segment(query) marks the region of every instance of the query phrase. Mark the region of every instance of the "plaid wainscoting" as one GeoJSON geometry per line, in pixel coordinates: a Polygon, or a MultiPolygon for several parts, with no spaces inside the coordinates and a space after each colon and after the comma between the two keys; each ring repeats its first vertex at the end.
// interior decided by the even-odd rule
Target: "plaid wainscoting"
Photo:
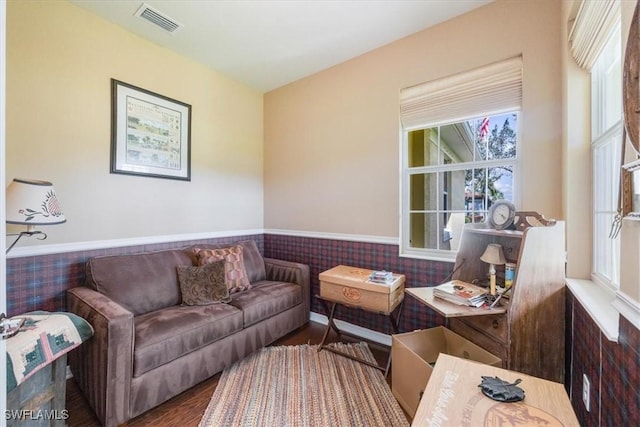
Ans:
{"type": "MultiPolygon", "coordinates": [[[[319,273],[340,264],[376,270],[382,269],[406,275],[405,287],[418,287],[438,285],[452,272],[453,263],[413,259],[398,256],[398,245],[283,235],[265,234],[264,239],[265,256],[280,259],[302,263],[309,265],[311,276],[312,311],[321,314],[326,314],[320,301],[313,296],[319,294],[319,273]]],[[[418,303],[412,298],[405,298],[402,314],[400,330],[405,331],[444,325],[444,318],[425,306],[418,303]]],[[[382,316],[356,309],[339,307],[336,312],[336,318],[356,325],[387,334],[392,333],[389,321],[382,316]]]]}
{"type": "Polygon", "coordinates": [[[12,316],[35,310],[58,311],[66,309],[66,290],[83,284],[85,279],[85,264],[88,259],[95,256],[129,254],[185,247],[204,243],[217,244],[231,243],[242,240],[255,240],[259,249],[263,251],[263,234],[235,236],[205,239],[130,246],[104,249],[100,249],[6,259],[6,297],[7,315],[12,316]]]}
{"type": "MultiPolygon", "coordinates": [[[[373,269],[384,269],[405,274],[407,287],[431,286],[442,282],[450,273],[453,267],[452,263],[412,259],[398,257],[398,245],[272,234],[249,235],[82,251],[7,259],[7,314],[11,316],[32,310],[65,311],[65,293],[67,289],[81,285],[85,279],[85,261],[94,256],[134,253],[191,246],[200,243],[230,243],[252,238],[266,257],[298,262],[310,265],[312,292],[312,311],[325,315],[323,307],[313,295],[319,294],[318,273],[341,264],[373,269]]],[[[605,426],[640,425],[640,332],[632,323],[620,317],[619,343],[609,342],[577,300],[567,291],[567,386],[570,390],[572,403],[582,426],[605,426]],[[582,373],[589,375],[591,383],[591,410],[587,413],[582,402],[582,373]]],[[[406,331],[443,325],[444,317],[406,297],[402,315],[401,330],[406,331]]],[[[335,317],[357,325],[387,334],[391,333],[387,320],[379,316],[361,310],[342,308],[335,317]]]]}
{"type": "Polygon", "coordinates": [[[586,426],[612,427],[640,425],[640,331],[621,315],[620,320],[618,343],[609,341],[579,302],[569,292],[569,304],[572,309],[571,348],[572,352],[571,375],[571,401],[581,425],[586,426]],[[587,412],[582,401],[583,374],[587,375],[590,381],[590,411],[587,412]]]}

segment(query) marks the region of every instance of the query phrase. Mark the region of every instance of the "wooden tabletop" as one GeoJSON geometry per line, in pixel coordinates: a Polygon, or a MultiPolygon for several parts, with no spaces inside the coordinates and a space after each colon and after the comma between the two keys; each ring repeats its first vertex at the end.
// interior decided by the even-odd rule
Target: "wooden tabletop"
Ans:
{"type": "Polygon", "coordinates": [[[405,292],[415,298],[421,303],[431,308],[445,317],[452,317],[475,316],[506,313],[507,307],[498,305],[492,309],[459,305],[447,301],[433,296],[433,287],[417,287],[415,288],[406,288],[405,292]]]}
{"type": "Polygon", "coordinates": [[[577,419],[563,385],[517,372],[491,366],[441,353],[438,358],[413,421],[412,427],[429,427],[445,426],[476,427],[500,425],[544,425],[550,427],[580,427],[577,419]],[[478,386],[482,380],[482,376],[497,377],[511,383],[519,379],[523,380],[517,385],[525,391],[525,400],[512,403],[497,402],[484,395],[478,386]]]}

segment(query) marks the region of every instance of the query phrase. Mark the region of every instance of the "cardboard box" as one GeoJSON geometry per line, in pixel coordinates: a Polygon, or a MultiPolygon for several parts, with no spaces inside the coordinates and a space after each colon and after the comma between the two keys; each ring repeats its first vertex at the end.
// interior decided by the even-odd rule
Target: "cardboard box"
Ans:
{"type": "MultiPolygon", "coordinates": [[[[439,354],[443,353],[495,366],[501,366],[502,360],[459,335],[444,327],[440,326],[434,328],[399,334],[392,335],[392,391],[394,396],[409,415],[413,417],[418,407],[419,403],[439,354]]],[[[480,384],[480,377],[477,384],[480,384]]]]}
{"type": "Polygon", "coordinates": [[[373,270],[340,265],[319,274],[320,284],[320,297],[343,304],[362,308],[366,310],[379,312],[388,314],[392,312],[404,298],[404,288],[405,276],[400,274],[394,274],[395,280],[389,284],[372,283],[368,279],[373,270]]]}

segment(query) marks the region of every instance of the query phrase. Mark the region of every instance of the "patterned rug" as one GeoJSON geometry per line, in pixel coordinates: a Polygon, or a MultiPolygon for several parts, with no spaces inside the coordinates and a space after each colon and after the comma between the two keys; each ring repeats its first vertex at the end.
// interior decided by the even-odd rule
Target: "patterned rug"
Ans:
{"type": "MultiPolygon", "coordinates": [[[[305,427],[376,426],[385,427],[409,425],[404,413],[395,399],[381,371],[327,351],[317,351],[318,346],[311,345],[266,347],[243,359],[224,371],[199,426],[204,427],[233,426],[305,427]]],[[[366,343],[349,344],[335,343],[331,344],[344,352],[375,362],[366,343]]]]}

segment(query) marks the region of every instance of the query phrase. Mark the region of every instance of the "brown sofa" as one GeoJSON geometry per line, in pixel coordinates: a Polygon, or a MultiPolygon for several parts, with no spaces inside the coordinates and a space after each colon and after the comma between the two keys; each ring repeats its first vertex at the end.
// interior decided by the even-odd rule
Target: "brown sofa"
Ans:
{"type": "MultiPolygon", "coordinates": [[[[310,283],[309,269],[306,265],[264,258],[253,241],[238,242],[243,248],[244,265],[251,285],[251,290],[232,294],[232,302],[197,306],[182,305],[176,266],[196,264],[192,248],[178,249],[127,255],[94,257],[86,265],[87,285],[67,290],[67,309],[87,319],[95,331],[95,336],[70,354],[69,363],[75,379],[101,422],[107,427],[122,424],[219,372],[259,348],[269,344],[309,321],[310,283]]],[[[230,245],[199,245],[200,248],[217,248],[230,245]]]]}

